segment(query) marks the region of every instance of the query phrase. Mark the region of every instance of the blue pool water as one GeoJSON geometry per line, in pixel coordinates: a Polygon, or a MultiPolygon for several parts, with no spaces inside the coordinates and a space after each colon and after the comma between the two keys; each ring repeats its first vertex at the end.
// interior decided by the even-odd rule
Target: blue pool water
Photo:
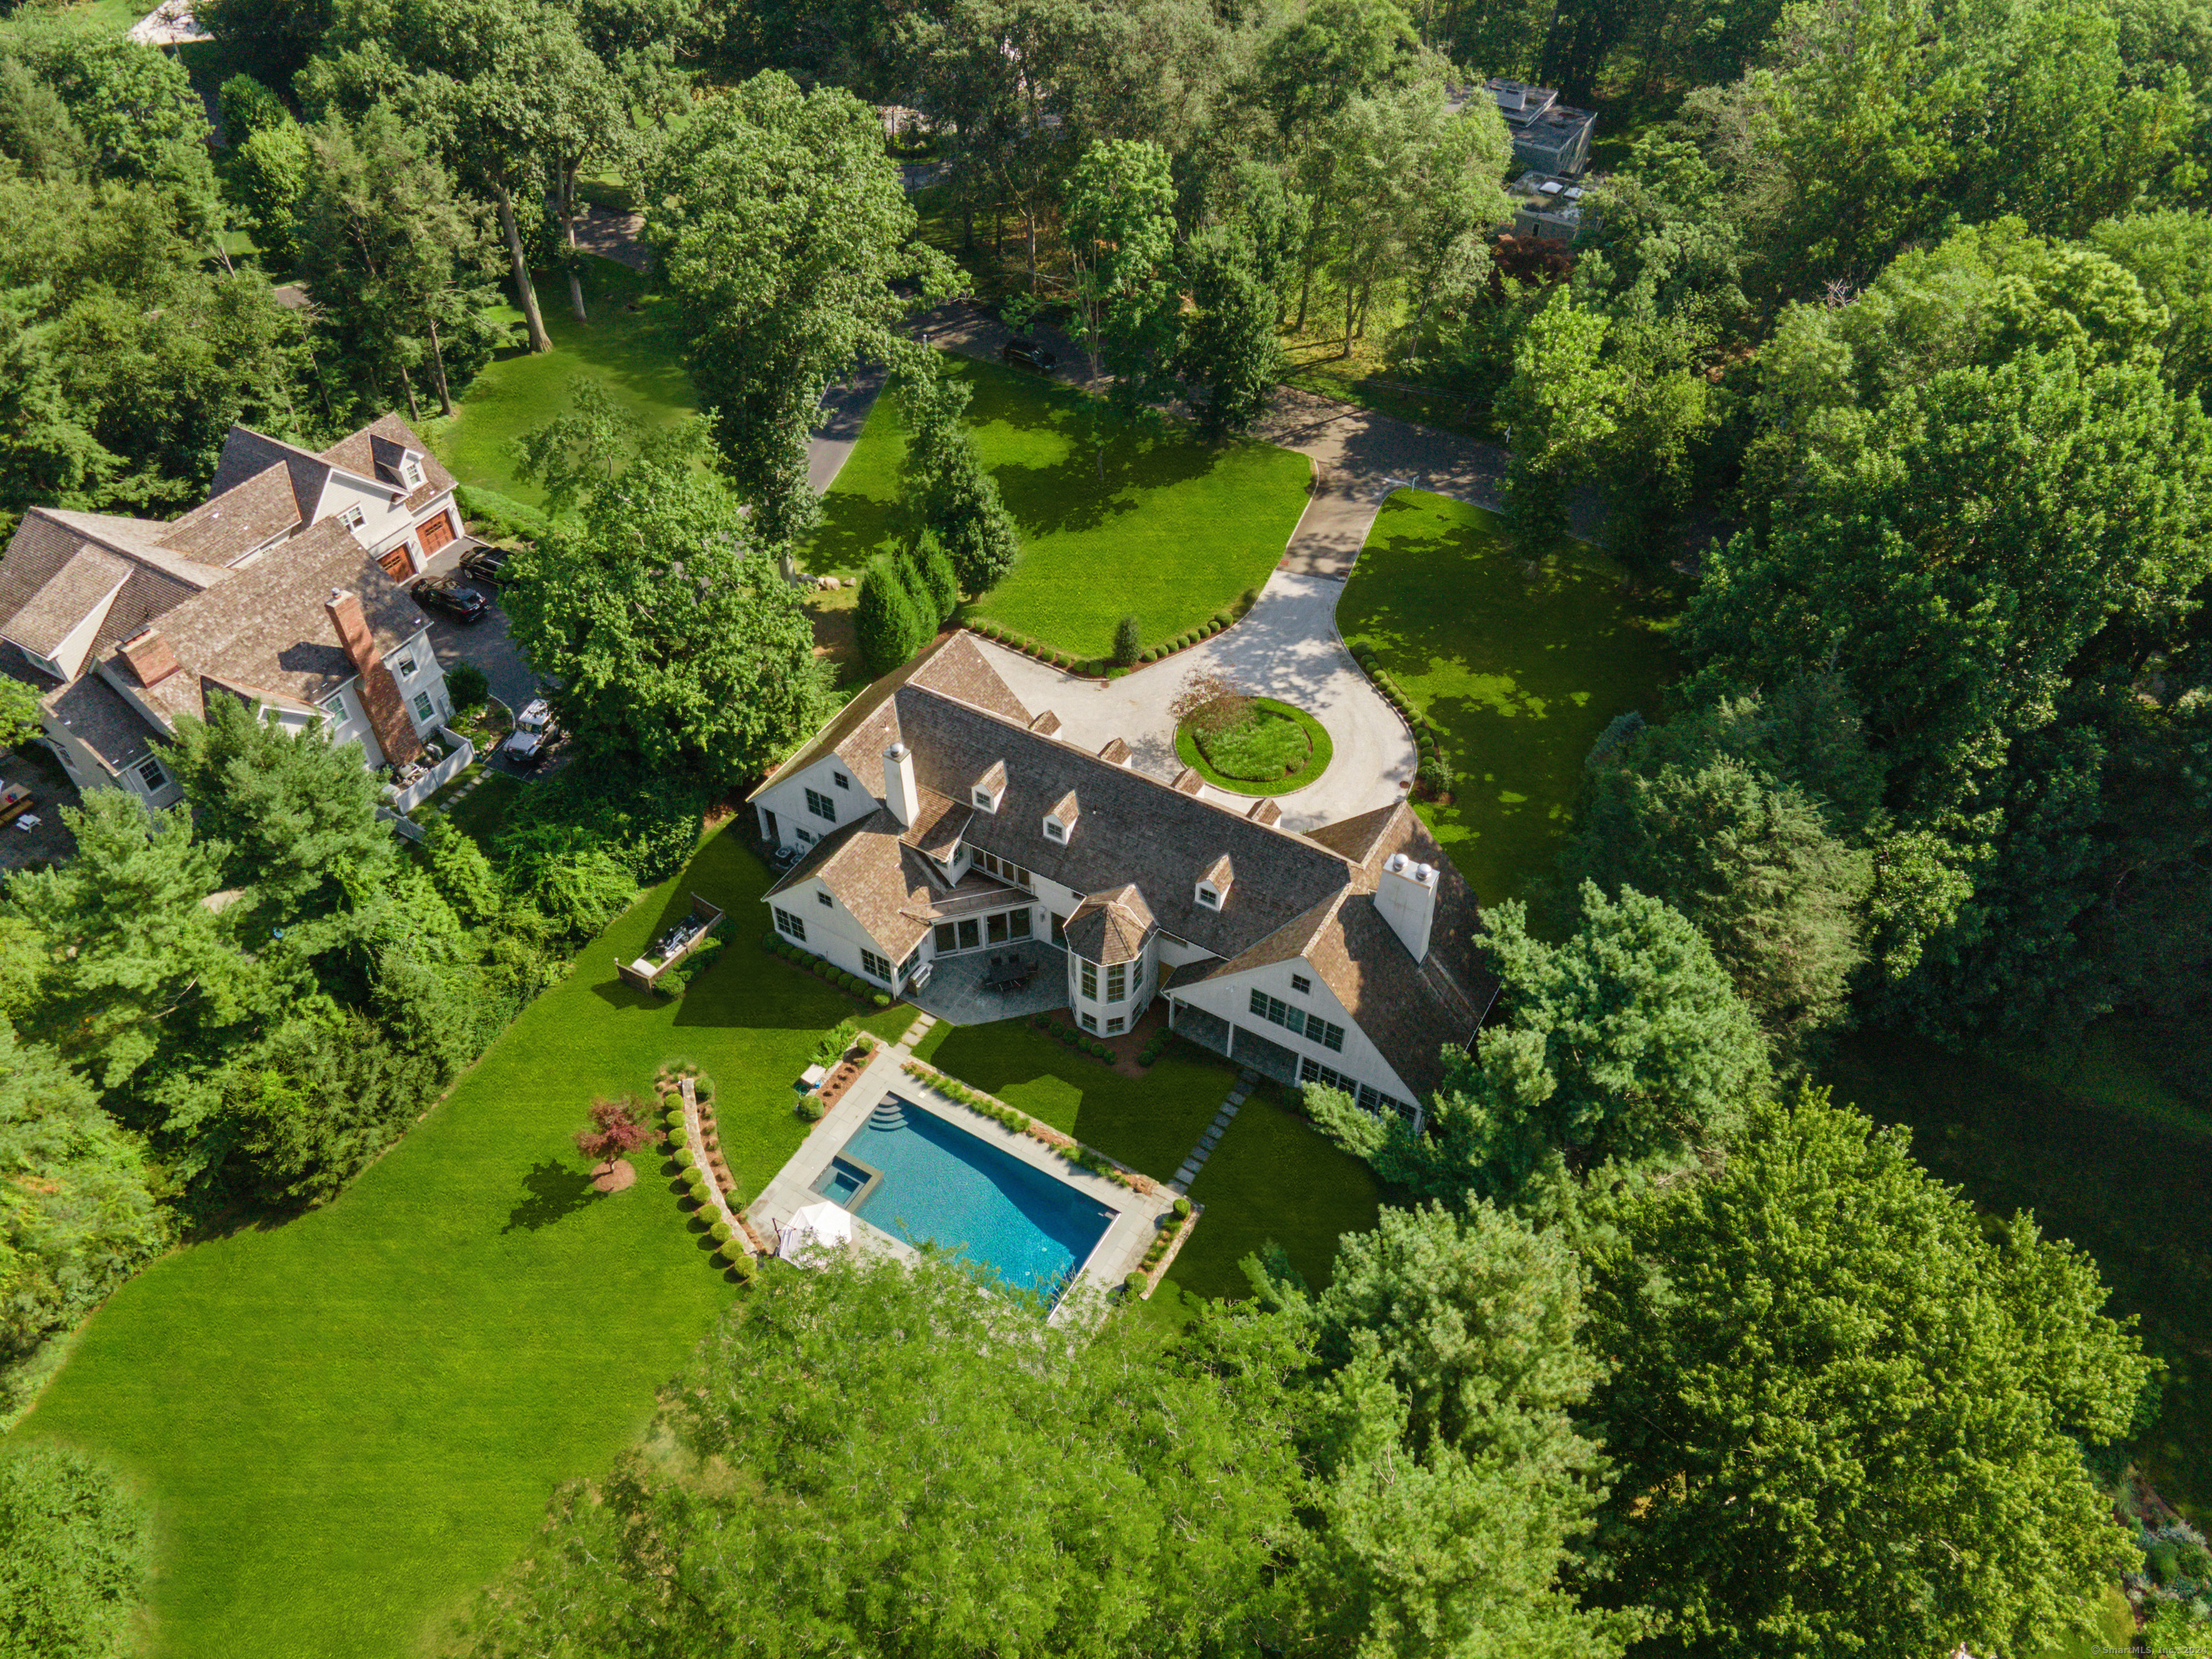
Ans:
{"type": "Polygon", "coordinates": [[[1010,1285],[1049,1297],[1054,1295],[1088,1256],[1113,1219],[1114,1212],[1006,1152],[895,1097],[888,1097],[847,1142],[815,1190],[909,1244],[957,1249],[1010,1285]],[[863,1192],[853,1162],[881,1175],[863,1192]]]}

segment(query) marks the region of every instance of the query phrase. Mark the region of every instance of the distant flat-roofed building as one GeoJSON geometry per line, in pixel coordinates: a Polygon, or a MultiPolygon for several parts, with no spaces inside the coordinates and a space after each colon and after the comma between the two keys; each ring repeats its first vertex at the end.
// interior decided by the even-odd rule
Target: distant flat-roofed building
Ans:
{"type": "Polygon", "coordinates": [[[1520,169],[1571,178],[1578,176],[1588,165],[1589,147],[1597,118],[1594,112],[1561,103],[1556,90],[1503,77],[1492,77],[1484,84],[1505,122],[1512,140],[1515,163],[1520,169]]]}

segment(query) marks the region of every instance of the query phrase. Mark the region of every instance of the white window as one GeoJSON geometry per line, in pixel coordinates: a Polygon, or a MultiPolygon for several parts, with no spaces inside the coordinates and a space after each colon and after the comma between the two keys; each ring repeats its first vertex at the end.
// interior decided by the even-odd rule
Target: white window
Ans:
{"type": "Polygon", "coordinates": [[[808,809],[814,816],[832,823],[836,822],[837,813],[835,799],[823,793],[807,787],[804,792],[808,809]]]}
{"type": "Polygon", "coordinates": [[[365,522],[365,514],[362,506],[356,504],[346,507],[338,516],[342,526],[349,531],[360,529],[365,522]]]}
{"type": "Polygon", "coordinates": [[[411,489],[420,486],[424,479],[419,463],[410,456],[403,460],[402,475],[407,486],[411,489]]]}
{"type": "Polygon", "coordinates": [[[1043,824],[1044,835],[1049,839],[1058,842],[1064,842],[1066,839],[1066,830],[1057,819],[1047,818],[1043,824]]]}
{"type": "Polygon", "coordinates": [[[158,792],[167,785],[168,780],[158,758],[149,757],[137,765],[136,772],[145,790],[149,793],[158,792]]]}
{"type": "Polygon", "coordinates": [[[1218,890],[1209,884],[1201,884],[1197,887],[1196,893],[1199,902],[1206,907],[1217,909],[1220,908],[1220,896],[1218,890]]]}
{"type": "Polygon", "coordinates": [[[1095,1016],[1086,1012],[1079,1015],[1081,1024],[1085,1030],[1096,1032],[1098,1028],[1097,1021],[1095,1016]]]}
{"type": "Polygon", "coordinates": [[[434,708],[428,693],[416,695],[414,706],[417,718],[423,720],[431,720],[434,715],[434,708]]]}
{"type": "Polygon", "coordinates": [[[892,969],[888,960],[865,948],[860,951],[864,971],[877,980],[890,981],[892,977],[892,969]]]}
{"type": "Polygon", "coordinates": [[[812,832],[804,828],[795,827],[794,831],[796,837],[800,843],[809,845],[812,844],[816,839],[812,832]]]}
{"type": "Polygon", "coordinates": [[[343,694],[334,694],[319,705],[322,711],[334,722],[342,724],[349,718],[343,694]]]}
{"type": "Polygon", "coordinates": [[[978,787],[973,791],[973,805],[988,811],[994,811],[994,798],[988,790],[978,787]]]}
{"type": "Polygon", "coordinates": [[[1120,1034],[1124,1029],[1125,1022],[1123,1017],[1109,1017],[1107,1022],[1106,1028],[1108,1034],[1120,1034]]]}
{"type": "Polygon", "coordinates": [[[417,673],[417,667],[411,647],[402,649],[393,659],[393,669],[402,679],[411,679],[417,673]]]}

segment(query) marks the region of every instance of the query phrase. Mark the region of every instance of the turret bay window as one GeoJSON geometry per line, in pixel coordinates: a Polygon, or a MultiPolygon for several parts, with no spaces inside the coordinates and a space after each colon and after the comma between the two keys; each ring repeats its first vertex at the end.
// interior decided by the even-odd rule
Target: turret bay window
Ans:
{"type": "Polygon", "coordinates": [[[1291,1006],[1255,988],[1250,992],[1249,1012],[1335,1052],[1342,1050],[1345,1029],[1339,1025],[1291,1006]]]}
{"type": "Polygon", "coordinates": [[[1127,1000],[1127,964],[1117,963],[1107,968],[1107,1002],[1120,1002],[1127,1000]]]}
{"type": "Polygon", "coordinates": [[[1079,959],[1082,994],[1085,1000],[1096,1001],[1098,998],[1098,969],[1097,964],[1079,959]]]}

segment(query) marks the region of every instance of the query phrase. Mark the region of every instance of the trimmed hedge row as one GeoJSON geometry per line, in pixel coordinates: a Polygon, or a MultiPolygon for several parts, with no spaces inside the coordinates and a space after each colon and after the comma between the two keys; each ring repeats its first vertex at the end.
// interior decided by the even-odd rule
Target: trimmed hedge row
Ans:
{"type": "MultiPolygon", "coordinates": [[[[1085,678],[1115,678],[1130,670],[1110,658],[1079,658],[995,622],[969,618],[963,624],[973,632],[1064,671],[1085,678]]],[[[1136,665],[1148,665],[1184,650],[1234,624],[1250,611],[1259,597],[1259,589],[1249,587],[1237,600],[1216,611],[1203,623],[1173,638],[1143,648],[1135,654],[1136,665]]]]}
{"type": "Polygon", "coordinates": [[[1378,690],[1406,721],[1415,737],[1419,758],[1418,781],[1431,796],[1449,795],[1455,780],[1442,730],[1420,712],[1371,650],[1354,649],[1355,658],[1378,690]]]}
{"type": "Polygon", "coordinates": [[[827,959],[799,948],[771,929],[765,932],[762,939],[763,948],[878,1008],[888,1008],[891,1003],[891,997],[872,983],[833,965],[827,959]]]}
{"type": "Polygon", "coordinates": [[[1013,1132],[1030,1134],[1047,1143],[1057,1155],[1083,1169],[1127,1188],[1132,1184],[1127,1174],[1117,1164],[1085,1146],[1061,1145],[1049,1139],[1033,1119],[920,1061],[908,1060],[902,1068],[911,1076],[944,1095],[996,1121],[1013,1132]]]}
{"type": "Polygon", "coordinates": [[[1163,1218],[1141,1264],[1143,1271],[1148,1277],[1164,1257],[1175,1241],[1189,1224],[1190,1206],[1188,1199],[1178,1197],[1170,1214],[1163,1218]]]}

